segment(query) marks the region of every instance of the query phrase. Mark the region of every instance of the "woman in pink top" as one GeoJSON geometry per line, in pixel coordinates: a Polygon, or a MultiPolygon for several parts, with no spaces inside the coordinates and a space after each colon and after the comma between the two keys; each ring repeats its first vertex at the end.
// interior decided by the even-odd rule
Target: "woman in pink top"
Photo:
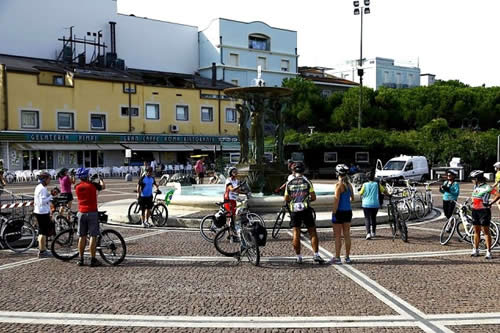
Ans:
{"type": "Polygon", "coordinates": [[[60,196],[66,198],[68,201],[67,207],[71,209],[73,197],[71,188],[72,184],[75,184],[75,176],[73,175],[68,175],[68,169],[64,168],[63,168],[59,171],[58,175],[61,193],[60,192],[60,196]]]}

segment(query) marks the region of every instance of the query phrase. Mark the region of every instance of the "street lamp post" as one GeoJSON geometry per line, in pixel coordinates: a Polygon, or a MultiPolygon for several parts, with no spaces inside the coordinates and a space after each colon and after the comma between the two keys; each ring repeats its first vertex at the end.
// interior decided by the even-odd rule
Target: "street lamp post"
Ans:
{"type": "Polygon", "coordinates": [[[353,1],[354,9],[354,15],[360,15],[361,20],[360,39],[360,55],[357,72],[360,80],[359,108],[358,121],[358,129],[361,129],[362,119],[362,99],[363,79],[364,71],[362,67],[363,65],[363,54],[362,56],[363,48],[363,14],[370,14],[370,8],[368,7],[370,4],[370,0],[363,0],[364,6],[360,6],[360,1],[353,1]]]}

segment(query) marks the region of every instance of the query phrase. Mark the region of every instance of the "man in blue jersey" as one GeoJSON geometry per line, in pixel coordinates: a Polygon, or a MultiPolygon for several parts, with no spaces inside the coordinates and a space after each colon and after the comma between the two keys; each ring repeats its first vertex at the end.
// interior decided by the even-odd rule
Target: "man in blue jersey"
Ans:
{"type": "Polygon", "coordinates": [[[146,169],[146,174],[142,176],[139,180],[137,187],[137,196],[139,205],[141,209],[141,221],[144,228],[152,227],[152,224],[148,224],[148,220],[151,215],[151,210],[153,206],[153,184],[158,191],[158,186],[155,181],[154,177],[152,176],[153,168],[149,165],[146,169]]]}

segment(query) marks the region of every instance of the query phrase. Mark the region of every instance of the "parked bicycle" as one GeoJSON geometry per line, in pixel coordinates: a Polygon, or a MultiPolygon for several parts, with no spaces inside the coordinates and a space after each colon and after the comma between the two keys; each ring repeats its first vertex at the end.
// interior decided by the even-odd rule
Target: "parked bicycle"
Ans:
{"type": "MultiPolygon", "coordinates": [[[[154,225],[160,227],[165,225],[168,219],[168,209],[167,207],[171,200],[173,194],[175,190],[171,190],[167,192],[164,199],[158,199],[157,195],[163,193],[159,190],[155,192],[153,200],[154,204],[151,213],[151,219],[154,225]]],[[[128,211],[128,217],[129,223],[134,224],[139,224],[141,221],[141,210],[138,199],[130,204],[128,211]]]]}
{"type": "Polygon", "coordinates": [[[422,199],[425,207],[425,214],[429,214],[432,211],[433,207],[433,197],[431,185],[432,185],[438,182],[436,181],[432,182],[428,182],[424,183],[425,188],[425,192],[422,199]]]}
{"type": "Polygon", "coordinates": [[[400,203],[405,201],[400,199],[396,200],[391,196],[389,198],[389,202],[387,206],[388,211],[389,223],[391,231],[393,238],[393,242],[398,233],[400,237],[404,242],[408,242],[408,230],[407,225],[405,219],[401,218],[401,213],[398,208],[400,203]]]}
{"type": "MultiPolygon", "coordinates": [[[[273,226],[272,236],[275,240],[279,237],[279,233],[282,227],[286,213],[290,218],[290,209],[287,203],[285,201],[284,203],[277,215],[275,222],[273,226]]],[[[313,207],[309,206],[311,210],[313,216],[313,220],[316,221],[316,213],[313,207]]],[[[300,232],[304,234],[307,233],[307,228],[302,228],[300,232]]],[[[288,223],[288,228],[291,228],[290,223],[289,225],[288,223]]],[[[289,218],[289,224],[290,220],[289,218]]]]}
{"type": "Polygon", "coordinates": [[[239,200],[239,206],[236,213],[238,221],[232,216],[229,224],[220,229],[214,237],[214,244],[217,251],[223,255],[231,257],[235,257],[239,260],[246,255],[249,261],[257,267],[260,263],[260,247],[265,245],[267,238],[267,233],[263,220],[258,214],[249,212],[248,207],[248,198],[244,200],[239,200]]]}
{"type": "Polygon", "coordinates": [[[215,205],[219,206],[219,210],[214,214],[205,216],[200,223],[200,231],[201,235],[205,240],[209,242],[213,242],[216,234],[222,228],[226,225],[227,218],[231,216],[231,212],[226,209],[223,202],[216,202],[215,205]]]}
{"type": "MultiPolygon", "coordinates": [[[[97,237],[97,245],[96,250],[105,262],[111,265],[119,265],[125,259],[126,253],[126,244],[121,234],[115,230],[111,229],[101,229],[100,233],[97,237]]],[[[75,224],[70,229],[64,230],[56,235],[51,245],[51,251],[55,258],[65,261],[72,260],[78,256],[78,241],[79,237],[75,224]]],[[[108,216],[104,210],[99,213],[99,222],[101,225],[107,223],[108,216]]]]}
{"type": "MultiPolygon", "coordinates": [[[[474,237],[474,228],[472,223],[471,210],[471,199],[469,198],[462,204],[455,201],[456,207],[454,214],[444,224],[440,234],[440,245],[446,245],[450,240],[456,230],[459,240],[472,244],[474,237]]],[[[497,245],[500,235],[498,224],[494,221],[491,221],[489,229],[491,237],[491,249],[497,245]]],[[[480,248],[485,250],[486,244],[485,235],[481,232],[480,239],[480,248]]]]}

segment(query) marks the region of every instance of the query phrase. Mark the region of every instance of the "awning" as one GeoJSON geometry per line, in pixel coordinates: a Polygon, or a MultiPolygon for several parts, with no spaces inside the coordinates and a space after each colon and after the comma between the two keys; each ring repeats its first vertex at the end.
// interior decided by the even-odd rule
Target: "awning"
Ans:
{"type": "Polygon", "coordinates": [[[192,144],[194,145],[186,145],[192,148],[192,150],[212,151],[214,151],[214,145],[198,145],[192,144]]]}
{"type": "Polygon", "coordinates": [[[102,150],[99,146],[95,144],[62,144],[40,143],[23,143],[22,145],[26,147],[26,150],[45,150],[60,151],[62,150],[67,151],[90,150],[102,150]]]}
{"type": "Polygon", "coordinates": [[[189,146],[190,145],[167,144],[153,144],[155,143],[148,144],[131,144],[127,143],[123,145],[134,151],[150,151],[154,152],[163,151],[191,151],[194,149],[189,146]]]}
{"type": "Polygon", "coordinates": [[[109,150],[116,151],[124,151],[126,148],[123,146],[119,144],[98,144],[98,145],[100,148],[100,150],[109,151],[109,150]]]}
{"type": "Polygon", "coordinates": [[[239,142],[234,143],[234,142],[229,143],[223,142],[222,141],[220,148],[221,146],[222,151],[240,151],[240,146],[239,142]]]}

